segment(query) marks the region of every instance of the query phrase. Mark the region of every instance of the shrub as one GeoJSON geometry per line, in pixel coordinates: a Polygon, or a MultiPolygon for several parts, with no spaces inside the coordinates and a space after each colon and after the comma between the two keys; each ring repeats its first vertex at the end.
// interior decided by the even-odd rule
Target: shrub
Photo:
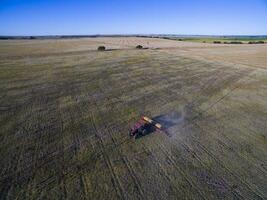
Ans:
{"type": "Polygon", "coordinates": [[[230,44],[243,44],[243,42],[239,41],[231,41],[230,44]]]}
{"type": "Polygon", "coordinates": [[[105,51],[106,49],[106,47],[104,46],[99,46],[98,49],[98,51],[105,51]]]}
{"type": "Polygon", "coordinates": [[[136,49],[143,49],[143,46],[139,45],[138,46],[137,44],[136,49]]]}
{"type": "Polygon", "coordinates": [[[266,42],[262,41],[249,41],[248,44],[264,44],[266,42]]]}
{"type": "Polygon", "coordinates": [[[221,41],[213,41],[214,44],[221,44],[221,41]]]}

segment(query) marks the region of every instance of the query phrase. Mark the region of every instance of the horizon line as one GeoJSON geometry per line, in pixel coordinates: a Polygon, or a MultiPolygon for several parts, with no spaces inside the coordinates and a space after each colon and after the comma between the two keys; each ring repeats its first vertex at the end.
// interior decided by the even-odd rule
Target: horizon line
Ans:
{"type": "Polygon", "coordinates": [[[112,36],[210,36],[215,37],[213,36],[224,37],[229,36],[233,37],[234,36],[240,37],[251,36],[249,37],[258,36],[262,36],[267,37],[267,34],[178,34],[164,33],[156,34],[158,33],[143,34],[139,33],[133,34],[135,33],[123,34],[118,33],[114,34],[56,34],[32,35],[28,34],[22,35],[1,35],[0,33],[0,37],[61,37],[61,36],[65,37],[72,36],[83,37],[87,37],[112,36]]]}

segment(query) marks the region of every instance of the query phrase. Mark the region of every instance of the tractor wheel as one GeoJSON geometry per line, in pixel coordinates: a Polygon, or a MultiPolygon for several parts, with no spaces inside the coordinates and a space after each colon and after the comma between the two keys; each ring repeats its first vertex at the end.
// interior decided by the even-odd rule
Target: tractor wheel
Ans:
{"type": "Polygon", "coordinates": [[[142,135],[146,135],[147,134],[147,130],[145,128],[142,132],[142,135]]]}

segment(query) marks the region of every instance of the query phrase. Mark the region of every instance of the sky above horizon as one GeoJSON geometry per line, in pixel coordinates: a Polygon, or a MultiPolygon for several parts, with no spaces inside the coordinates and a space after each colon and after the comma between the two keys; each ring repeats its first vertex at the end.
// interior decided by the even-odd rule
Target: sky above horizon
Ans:
{"type": "Polygon", "coordinates": [[[267,35],[267,0],[224,0],[219,1],[213,0],[183,0],[179,1],[175,0],[145,0],[141,1],[131,0],[88,0],[48,0],[44,1],[38,0],[0,0],[0,35],[77,35],[100,34],[178,34],[201,35],[267,35]]]}

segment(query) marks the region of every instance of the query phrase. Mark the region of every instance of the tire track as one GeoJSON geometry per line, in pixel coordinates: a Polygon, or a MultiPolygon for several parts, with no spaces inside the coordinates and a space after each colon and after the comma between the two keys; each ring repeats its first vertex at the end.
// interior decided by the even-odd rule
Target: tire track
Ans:
{"type": "MultiPolygon", "coordinates": [[[[233,146],[237,146],[237,143],[236,143],[232,140],[226,135],[221,132],[223,131],[218,130],[213,127],[209,127],[211,128],[209,129],[213,131],[208,131],[212,134],[212,138],[213,137],[223,145],[221,146],[224,146],[231,150],[234,154],[241,159],[242,159],[251,165],[255,167],[263,174],[265,174],[265,171],[257,166],[254,162],[249,160],[248,158],[243,156],[243,155],[236,151],[232,148],[231,148],[230,144],[233,143],[232,147],[233,146]],[[223,137],[219,137],[217,134],[213,134],[214,131],[223,137]],[[226,140],[226,141],[221,139],[221,138],[225,138],[226,140]]],[[[201,126],[196,122],[193,123],[193,124],[199,127],[201,126]]],[[[213,121],[214,124],[216,124],[216,121],[213,119],[208,119],[212,121],[213,121]]],[[[220,126],[226,129],[226,126],[220,124],[220,126]]],[[[204,131],[202,127],[201,129],[204,131]]],[[[250,138],[253,139],[255,138],[250,138]]],[[[248,136],[250,136],[249,134],[248,136]]]]}
{"type": "MultiPolygon", "coordinates": [[[[143,144],[144,149],[150,153],[150,154],[156,162],[154,162],[155,166],[156,164],[162,172],[165,176],[165,178],[170,182],[168,183],[173,183],[173,180],[172,179],[167,173],[164,169],[164,168],[161,163],[161,162],[154,154],[149,148],[144,145],[143,144]]],[[[177,194],[180,194],[182,189],[184,195],[185,193],[186,195],[186,191],[182,188],[179,188],[179,190],[176,186],[175,188],[175,185],[172,185],[172,189],[174,187],[177,194]]]]}
{"type": "MultiPolygon", "coordinates": [[[[238,180],[248,188],[257,196],[258,196],[258,198],[264,199],[263,194],[256,188],[252,189],[250,184],[248,184],[245,180],[241,179],[228,168],[221,162],[217,159],[215,155],[209,151],[209,150],[196,140],[194,140],[194,144],[195,143],[205,152],[223,168],[230,174],[238,180]]],[[[194,123],[194,125],[198,127],[202,132],[204,131],[201,127],[194,123]]]]}
{"type": "Polygon", "coordinates": [[[100,135],[98,133],[98,129],[97,131],[95,119],[93,114],[91,112],[91,120],[93,127],[95,131],[95,135],[98,139],[100,143],[100,148],[104,157],[105,162],[108,167],[117,186],[115,189],[117,192],[118,196],[122,199],[127,199],[125,195],[125,192],[114,170],[110,159],[109,158],[107,154],[106,156],[104,144],[102,139],[100,135]]]}
{"type": "MultiPolygon", "coordinates": [[[[135,185],[138,189],[140,195],[140,199],[145,199],[144,191],[143,191],[142,187],[139,186],[141,186],[141,182],[138,179],[129,161],[127,157],[123,156],[123,154],[120,148],[118,148],[119,155],[122,160],[124,163],[133,180],[135,185]]],[[[110,130],[107,126],[108,125],[104,124],[105,128],[105,129],[108,133],[113,143],[114,147],[118,147],[119,146],[116,140],[115,140],[111,130],[114,130],[112,129],[110,130]]]]}
{"type": "MultiPolygon", "coordinates": [[[[203,169],[206,169],[207,167],[201,160],[201,159],[198,155],[198,154],[193,151],[187,144],[183,143],[180,144],[184,147],[183,148],[185,149],[189,152],[196,158],[197,158],[198,162],[203,166],[203,169]]],[[[243,199],[245,199],[241,194],[234,190],[235,191],[232,191],[232,192],[236,198],[243,199]]],[[[228,191],[231,191],[230,189],[232,187],[226,182],[228,191]]],[[[215,175],[216,173],[213,169],[212,167],[212,171],[215,175]]]]}
{"type": "Polygon", "coordinates": [[[134,181],[135,186],[137,187],[140,194],[140,199],[145,199],[144,191],[143,191],[142,187],[139,186],[141,186],[141,182],[138,179],[133,169],[133,168],[130,163],[127,157],[122,157],[122,159],[125,164],[126,165],[129,172],[134,181]]]}
{"type": "Polygon", "coordinates": [[[204,199],[208,199],[204,197],[206,196],[201,192],[201,188],[198,187],[195,183],[191,182],[185,173],[186,172],[184,172],[178,167],[177,166],[175,163],[174,158],[173,160],[172,156],[167,153],[168,152],[162,144],[159,144],[159,147],[161,150],[172,164],[174,168],[175,168],[180,172],[178,173],[182,174],[185,179],[190,186],[196,190],[203,200],[204,199]]]}

